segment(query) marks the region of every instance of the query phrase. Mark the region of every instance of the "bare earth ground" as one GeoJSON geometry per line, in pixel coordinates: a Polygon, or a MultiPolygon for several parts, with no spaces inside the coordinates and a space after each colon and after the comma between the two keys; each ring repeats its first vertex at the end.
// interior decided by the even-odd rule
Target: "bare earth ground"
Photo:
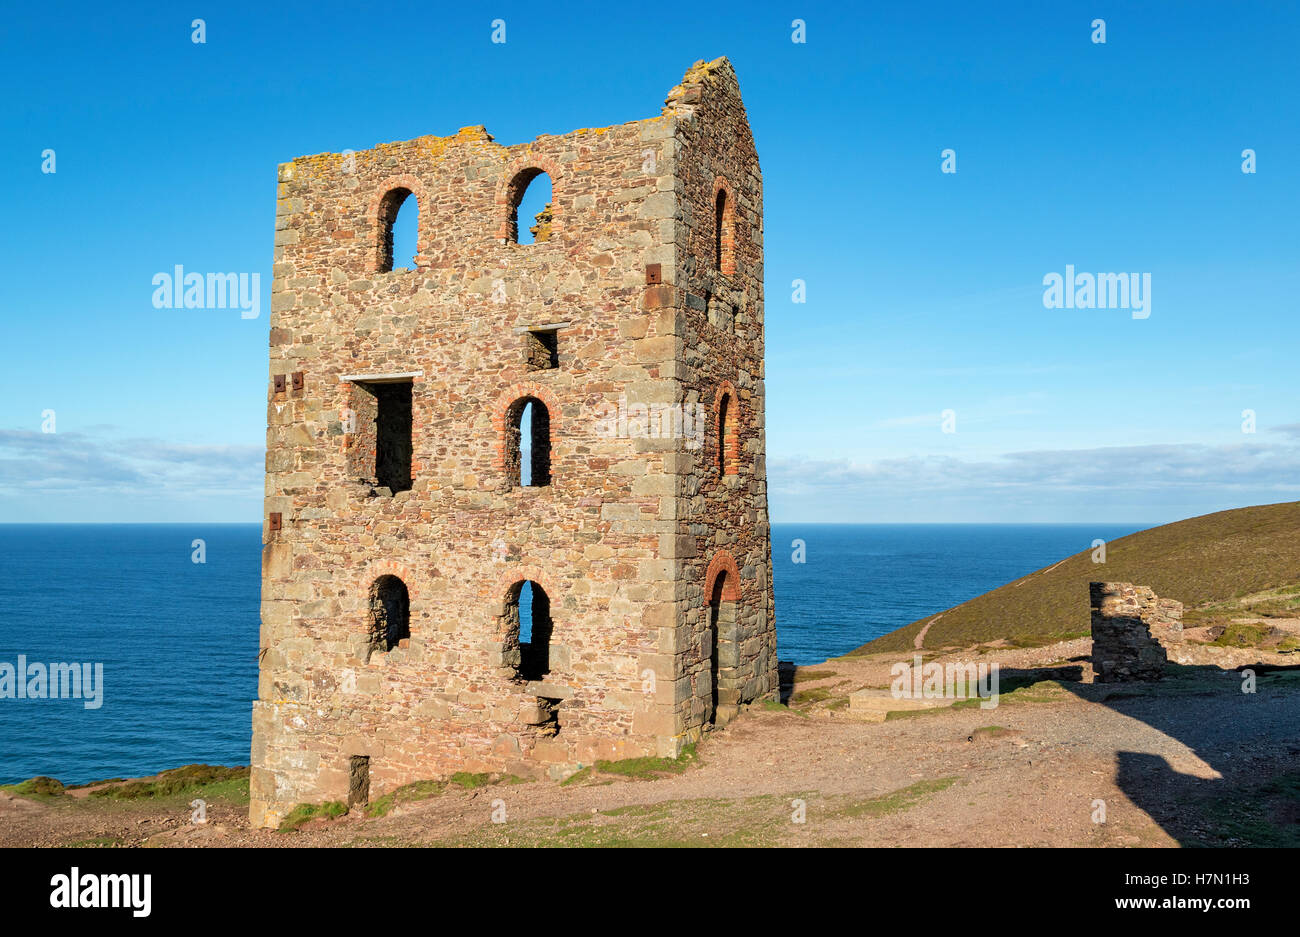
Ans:
{"type": "MultiPolygon", "coordinates": [[[[401,803],[386,816],[313,820],[294,833],[257,830],[248,826],[246,781],[229,781],[178,794],[129,800],[89,797],[86,788],[48,797],[0,793],[0,845],[210,846],[530,845],[1049,846],[1300,845],[1300,655],[1263,655],[1275,668],[1259,667],[1256,693],[1242,693],[1242,675],[1205,663],[1195,649],[1158,685],[1091,685],[1087,660],[1090,642],[1083,639],[1035,649],[994,649],[925,658],[1000,662],[1003,694],[994,710],[967,705],[873,723],[854,720],[845,703],[849,691],[887,685],[895,655],[837,659],[795,671],[791,707],[757,706],[701,743],[695,764],[639,780],[598,772],[565,786],[549,781],[448,788],[425,799],[401,803]],[[198,795],[207,800],[208,824],[192,825],[189,802],[198,795]]],[[[1222,666],[1240,665],[1225,648],[1213,657],[1222,666]]],[[[1261,651],[1241,651],[1254,662],[1261,651]]]]}

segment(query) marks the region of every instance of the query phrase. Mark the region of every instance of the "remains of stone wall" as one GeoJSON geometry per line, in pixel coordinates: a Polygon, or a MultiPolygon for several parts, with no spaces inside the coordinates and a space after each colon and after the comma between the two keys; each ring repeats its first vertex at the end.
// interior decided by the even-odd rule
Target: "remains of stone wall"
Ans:
{"type": "Polygon", "coordinates": [[[1181,642],[1183,604],[1177,601],[1160,598],[1148,587],[1121,582],[1090,582],[1093,669],[1098,682],[1111,682],[1159,679],[1168,660],[1167,645],[1181,642]]]}

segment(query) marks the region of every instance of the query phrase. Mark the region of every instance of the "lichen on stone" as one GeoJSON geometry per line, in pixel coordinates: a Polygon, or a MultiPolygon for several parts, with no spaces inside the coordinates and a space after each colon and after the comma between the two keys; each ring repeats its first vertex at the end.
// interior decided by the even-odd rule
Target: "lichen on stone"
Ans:
{"type": "Polygon", "coordinates": [[[536,224],[529,229],[533,237],[535,243],[541,243],[550,240],[553,219],[551,203],[547,203],[535,216],[536,224]]]}

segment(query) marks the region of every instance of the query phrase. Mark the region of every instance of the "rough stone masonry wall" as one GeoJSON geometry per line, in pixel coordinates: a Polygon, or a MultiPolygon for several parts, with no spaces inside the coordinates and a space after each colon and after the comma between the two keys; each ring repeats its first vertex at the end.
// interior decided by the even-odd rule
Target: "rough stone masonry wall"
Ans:
{"type": "MultiPolygon", "coordinates": [[[[684,636],[698,628],[701,582],[710,554],[727,545],[749,573],[739,606],[764,646],[774,649],[761,457],[761,308],[754,307],[757,348],[714,351],[727,363],[714,374],[685,365],[688,311],[647,285],[647,265],[659,264],[670,282],[683,267],[686,183],[678,177],[681,118],[668,107],[660,117],[501,147],[480,127],[357,151],[300,158],[280,166],[272,306],[259,700],[254,703],[250,817],[258,824],[274,825],[294,803],[347,799],[354,756],[368,756],[370,795],[457,770],[563,774],[592,760],[677,751],[687,730],[678,700],[684,636]],[[753,468],[746,470],[745,505],[731,514],[682,497],[700,468],[684,441],[612,435],[601,419],[623,401],[680,402],[686,388],[703,395],[723,373],[750,394],[744,432],[753,468]],[[354,447],[376,444],[348,419],[366,404],[365,390],[346,378],[411,381],[412,488],[385,497],[359,476],[354,447]],[[551,602],[550,672],[541,683],[514,680],[508,597],[522,579],[537,582],[551,602]],[[507,410],[523,396],[542,401],[552,432],[551,485],[521,488],[512,483],[503,449],[507,410]],[[539,168],[551,175],[551,235],[542,243],[521,246],[508,240],[510,204],[521,176],[539,168]],[[372,651],[369,589],[381,575],[398,576],[409,590],[410,636],[390,651],[372,651]],[[409,189],[419,208],[417,267],[382,273],[383,229],[394,189],[409,189]],[[558,328],[558,368],[539,370],[524,330],[558,328]],[[542,707],[560,724],[537,724],[542,707]]],[[[752,244],[752,276],[761,277],[761,242],[752,244]]]]}
{"type": "Polygon", "coordinates": [[[680,731],[693,738],[704,726],[710,704],[710,599],[715,576],[724,576],[726,606],[719,627],[718,722],[725,722],[740,705],[768,696],[778,689],[765,461],[762,182],[756,150],[733,68],[725,59],[693,67],[670,95],[664,112],[676,115],[681,211],[677,226],[678,260],[672,285],[679,302],[677,375],[685,402],[701,405],[708,418],[703,447],[682,457],[678,464],[680,576],[677,587],[677,624],[674,646],[680,683],[674,715],[680,731]],[[718,436],[720,398],[727,395],[728,438],[718,436]],[[720,190],[728,207],[719,237],[715,212],[720,190]]]}
{"type": "Polygon", "coordinates": [[[1091,582],[1090,587],[1093,668],[1098,682],[1115,682],[1129,680],[1154,680],[1160,677],[1168,660],[1168,647],[1181,641],[1183,604],[1172,600],[1159,598],[1150,588],[1121,582],[1091,582]]]}

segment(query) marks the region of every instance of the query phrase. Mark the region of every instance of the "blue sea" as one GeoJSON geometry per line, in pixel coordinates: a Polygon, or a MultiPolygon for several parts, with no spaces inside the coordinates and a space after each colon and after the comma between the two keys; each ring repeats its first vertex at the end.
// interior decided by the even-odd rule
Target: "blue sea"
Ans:
{"type": "MultiPolygon", "coordinates": [[[[251,702],[256,696],[260,581],[260,525],[170,525],[0,525],[0,664],[17,665],[20,654],[30,661],[103,663],[103,705],[89,710],[82,699],[0,699],[0,784],[45,774],[69,783],[142,775],[187,763],[248,764],[251,702]],[[193,562],[201,539],[204,563],[193,562]]],[[[847,525],[773,524],[774,579],[780,658],[808,665],[842,653],[925,615],[936,613],[1090,546],[1094,537],[1112,540],[1140,528],[1133,525],[847,525]]]]}

